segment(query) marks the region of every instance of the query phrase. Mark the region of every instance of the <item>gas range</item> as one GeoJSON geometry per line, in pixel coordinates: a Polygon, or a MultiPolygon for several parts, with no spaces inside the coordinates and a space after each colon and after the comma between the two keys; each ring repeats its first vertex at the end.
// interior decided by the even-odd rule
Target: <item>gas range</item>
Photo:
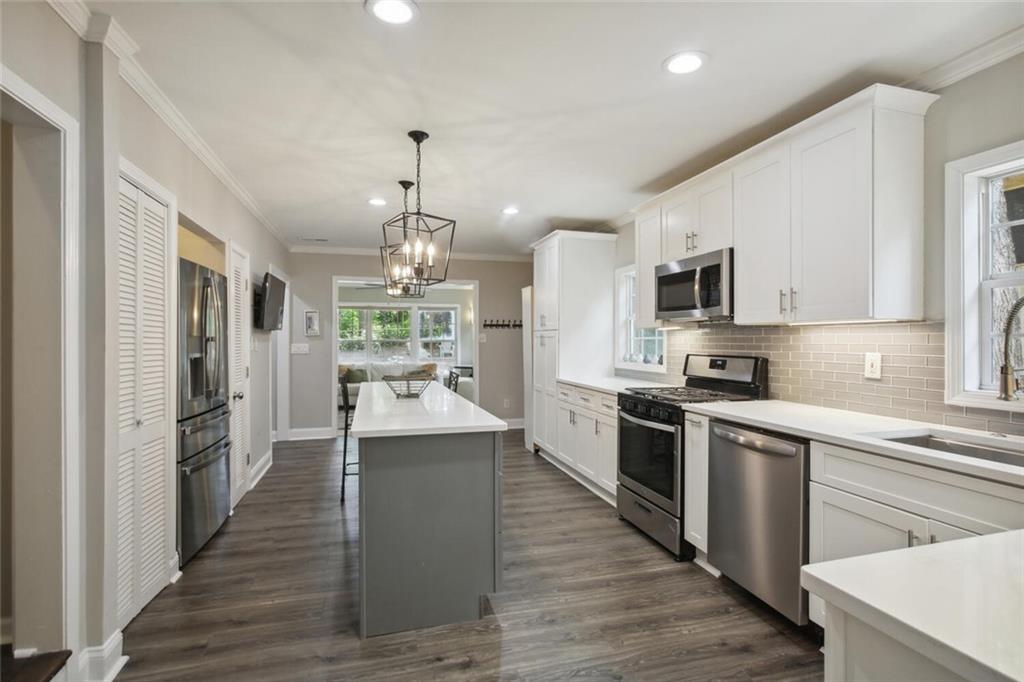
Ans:
{"type": "Polygon", "coordinates": [[[620,409],[635,416],[647,418],[670,424],[682,424],[686,404],[725,401],[741,401],[767,398],[767,358],[743,356],[711,356],[691,354],[687,356],[684,368],[685,385],[679,386],[629,388],[619,395],[618,402],[620,409]]]}
{"type": "Polygon", "coordinates": [[[619,430],[616,504],[619,515],[668,549],[678,560],[693,559],[696,549],[683,538],[683,473],[685,453],[683,424],[687,405],[717,401],[753,400],[767,398],[768,359],[760,357],[691,355],[687,356],[684,368],[685,385],[629,389],[619,394],[619,430]]]}

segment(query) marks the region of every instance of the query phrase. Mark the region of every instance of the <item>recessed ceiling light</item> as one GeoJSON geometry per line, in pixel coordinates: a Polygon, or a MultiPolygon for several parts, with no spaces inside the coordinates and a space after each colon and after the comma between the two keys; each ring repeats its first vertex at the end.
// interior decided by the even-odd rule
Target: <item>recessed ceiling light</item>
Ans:
{"type": "Polygon", "coordinates": [[[698,71],[707,59],[707,55],[699,52],[689,52],[684,52],[673,55],[666,60],[663,65],[668,72],[675,74],[689,74],[698,71]]]}
{"type": "Polygon", "coordinates": [[[417,10],[415,3],[410,0],[365,0],[365,6],[370,13],[381,21],[391,24],[404,24],[409,22],[415,17],[417,10]]]}
{"type": "Polygon", "coordinates": [[[515,215],[519,213],[518,207],[514,206],[506,206],[502,211],[503,215],[511,216],[515,215]]]}
{"type": "Polygon", "coordinates": [[[373,206],[385,206],[387,202],[384,198],[374,197],[368,200],[368,203],[373,206]]]}

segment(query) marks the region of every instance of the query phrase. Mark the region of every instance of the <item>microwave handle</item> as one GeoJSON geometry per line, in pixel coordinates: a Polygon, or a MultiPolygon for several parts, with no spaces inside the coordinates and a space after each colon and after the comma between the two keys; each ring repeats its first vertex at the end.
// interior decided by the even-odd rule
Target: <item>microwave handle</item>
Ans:
{"type": "Polygon", "coordinates": [[[698,266],[696,269],[694,281],[694,300],[697,308],[703,308],[701,297],[701,275],[702,267],[698,266]]]}

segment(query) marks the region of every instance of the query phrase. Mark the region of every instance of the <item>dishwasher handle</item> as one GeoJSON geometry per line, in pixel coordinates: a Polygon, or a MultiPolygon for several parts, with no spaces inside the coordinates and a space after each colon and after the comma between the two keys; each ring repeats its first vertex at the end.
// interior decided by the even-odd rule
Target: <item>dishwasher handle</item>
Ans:
{"type": "Polygon", "coordinates": [[[766,439],[758,438],[756,434],[744,435],[716,425],[712,429],[715,436],[749,449],[771,455],[793,457],[799,455],[803,449],[801,444],[783,442],[773,439],[766,439]]]}

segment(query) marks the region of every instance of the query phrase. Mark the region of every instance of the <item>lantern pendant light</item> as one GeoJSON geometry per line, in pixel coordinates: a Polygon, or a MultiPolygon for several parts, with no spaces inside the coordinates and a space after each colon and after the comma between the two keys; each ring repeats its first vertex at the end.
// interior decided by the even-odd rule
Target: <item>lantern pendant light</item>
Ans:
{"type": "Polygon", "coordinates": [[[406,197],[403,211],[383,224],[384,245],[382,249],[383,266],[386,271],[385,278],[390,277],[396,285],[408,285],[414,288],[430,286],[446,281],[449,262],[454,239],[456,221],[424,212],[422,208],[421,187],[421,144],[429,137],[426,132],[415,130],[407,133],[416,145],[416,183],[401,181],[406,197]],[[416,210],[410,213],[407,202],[407,192],[413,185],[416,189],[416,210]]]}
{"type": "MultiPolygon", "coordinates": [[[[424,298],[426,291],[425,285],[404,281],[404,276],[408,267],[404,257],[405,240],[401,244],[393,245],[385,245],[380,247],[381,260],[384,277],[386,295],[393,298],[424,298]]],[[[403,189],[403,215],[408,214],[408,191],[415,184],[407,180],[403,180],[398,182],[403,189]]]]}

